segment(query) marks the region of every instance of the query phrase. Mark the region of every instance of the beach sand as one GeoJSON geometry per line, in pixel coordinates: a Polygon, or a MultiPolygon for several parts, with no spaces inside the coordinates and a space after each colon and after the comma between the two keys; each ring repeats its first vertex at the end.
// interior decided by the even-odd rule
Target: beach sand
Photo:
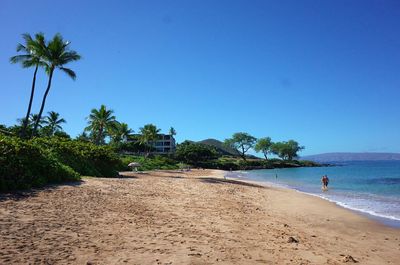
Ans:
{"type": "Polygon", "coordinates": [[[128,173],[130,177],[110,179],[98,178],[85,178],[80,184],[54,186],[34,191],[0,196],[0,264],[346,264],[352,264],[351,256],[360,264],[400,264],[400,229],[389,228],[322,199],[289,190],[264,187],[234,180],[223,180],[223,171],[193,170],[189,172],[169,171],[150,172],[142,174],[128,173]]]}

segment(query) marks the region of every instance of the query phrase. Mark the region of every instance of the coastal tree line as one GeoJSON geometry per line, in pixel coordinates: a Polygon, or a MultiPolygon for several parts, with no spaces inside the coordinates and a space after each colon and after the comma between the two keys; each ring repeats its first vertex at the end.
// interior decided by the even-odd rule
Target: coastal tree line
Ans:
{"type": "Polygon", "coordinates": [[[243,132],[237,132],[239,133],[234,133],[232,137],[225,140],[224,143],[238,152],[243,159],[246,160],[246,153],[251,149],[258,153],[262,153],[266,160],[268,156],[270,154],[278,155],[277,156],[284,160],[292,160],[297,157],[299,152],[305,148],[304,146],[300,146],[298,142],[294,140],[285,141],[281,142],[272,142],[270,137],[257,138],[247,133],[243,132]]]}
{"type": "MultiPolygon", "coordinates": [[[[76,73],[70,68],[65,67],[70,63],[81,59],[81,55],[70,48],[71,42],[65,40],[59,33],[47,41],[43,33],[37,33],[33,37],[29,34],[23,34],[24,42],[17,45],[18,54],[10,58],[10,62],[33,70],[32,82],[29,91],[29,101],[27,105],[25,116],[17,120],[17,124],[12,126],[0,125],[0,191],[42,186],[46,184],[79,179],[81,175],[89,176],[112,177],[117,175],[119,171],[127,170],[128,163],[134,161],[140,162],[140,170],[163,169],[176,169],[185,166],[226,169],[246,169],[297,166],[306,165],[301,161],[292,161],[303,148],[293,139],[286,142],[274,142],[268,137],[258,139],[244,132],[235,133],[232,137],[225,140],[224,145],[237,151],[235,155],[230,157],[214,146],[190,141],[185,141],[177,145],[176,152],[164,156],[154,155],[154,143],[159,139],[161,130],[155,124],[146,124],[135,131],[126,123],[119,121],[112,110],[103,105],[98,108],[91,109],[86,119],[87,125],[74,140],[62,128],[68,122],[56,111],[44,112],[46,103],[50,90],[53,86],[53,77],[57,70],[66,74],[75,81],[76,73]],[[36,98],[36,77],[43,72],[47,75],[47,81],[38,112],[32,110],[33,103],[36,98]],[[265,159],[251,159],[248,153],[251,149],[264,155],[265,159]],[[273,153],[283,160],[276,161],[267,156],[273,153]]],[[[172,136],[176,135],[176,131],[172,126],[168,133],[172,136]]]]}
{"type": "MultiPolygon", "coordinates": [[[[70,137],[62,129],[62,124],[66,123],[65,119],[61,118],[59,113],[52,111],[48,112],[48,116],[42,117],[47,97],[51,88],[54,71],[57,69],[65,73],[74,80],[76,79],[76,74],[72,69],[64,67],[69,63],[80,60],[81,56],[75,51],[70,49],[71,42],[66,40],[59,34],[55,34],[52,39],[46,41],[44,33],[37,33],[32,37],[30,34],[26,33],[22,35],[24,42],[17,45],[16,50],[18,54],[10,58],[10,62],[14,64],[18,63],[24,68],[34,68],[29,101],[25,117],[18,120],[20,124],[7,128],[4,126],[0,126],[0,130],[4,133],[13,133],[18,135],[23,138],[30,138],[34,136],[49,136],[70,137]],[[40,109],[37,114],[32,114],[32,105],[35,94],[36,80],[39,69],[43,69],[48,76],[48,80],[45,92],[41,101],[40,109]]],[[[78,140],[92,142],[97,145],[105,144],[107,140],[109,144],[138,151],[144,151],[147,155],[152,152],[152,147],[151,143],[157,140],[160,129],[152,124],[145,125],[139,129],[139,138],[136,134],[136,145],[127,146],[128,139],[132,138],[133,130],[129,128],[128,124],[117,121],[113,111],[102,104],[99,109],[92,109],[87,119],[88,123],[84,130],[77,138],[78,140]]],[[[270,137],[266,137],[258,139],[245,132],[237,132],[232,137],[225,140],[224,144],[234,149],[246,161],[246,153],[251,149],[258,153],[262,153],[266,160],[269,154],[273,154],[285,160],[291,160],[297,157],[297,153],[305,148],[299,145],[296,141],[292,140],[281,142],[272,142],[270,137]]],[[[171,136],[177,135],[175,129],[171,127],[169,133],[171,136]]]]}

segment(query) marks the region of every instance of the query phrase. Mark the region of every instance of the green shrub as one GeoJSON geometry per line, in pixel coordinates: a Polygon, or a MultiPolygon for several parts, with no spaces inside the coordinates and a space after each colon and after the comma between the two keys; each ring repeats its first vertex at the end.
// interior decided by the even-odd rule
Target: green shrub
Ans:
{"type": "Polygon", "coordinates": [[[122,162],[110,146],[98,146],[92,143],[66,139],[64,138],[52,137],[50,138],[36,138],[31,141],[36,143],[51,152],[57,160],[64,164],[69,166],[81,175],[101,177],[114,177],[118,175],[118,170],[122,170],[123,166],[122,162]]]}
{"type": "Polygon", "coordinates": [[[175,155],[176,160],[189,164],[196,166],[201,166],[202,164],[206,164],[218,158],[219,154],[215,148],[211,146],[199,143],[195,143],[186,141],[177,146],[176,150],[175,155]]]}
{"type": "Polygon", "coordinates": [[[121,160],[125,168],[125,170],[130,170],[127,165],[132,162],[136,162],[140,164],[140,167],[138,167],[138,171],[156,170],[154,169],[168,170],[179,169],[179,162],[167,156],[156,155],[156,156],[145,158],[142,156],[125,155],[121,157],[121,160]]]}
{"type": "Polygon", "coordinates": [[[79,174],[70,167],[61,163],[49,152],[43,148],[37,143],[30,141],[22,140],[16,137],[0,136],[0,191],[5,191],[19,189],[27,189],[33,187],[39,187],[49,183],[56,183],[64,181],[70,181],[79,180],[79,174]]]}

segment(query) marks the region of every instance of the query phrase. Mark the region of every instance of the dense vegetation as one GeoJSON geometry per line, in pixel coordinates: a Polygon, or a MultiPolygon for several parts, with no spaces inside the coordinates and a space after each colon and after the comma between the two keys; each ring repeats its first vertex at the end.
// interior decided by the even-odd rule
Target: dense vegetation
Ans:
{"type": "Polygon", "coordinates": [[[121,160],[110,146],[97,146],[91,143],[88,143],[56,137],[48,138],[34,138],[30,140],[25,140],[18,137],[5,136],[0,133],[0,191],[35,187],[39,187],[49,183],[56,183],[66,181],[80,180],[80,176],[114,177],[118,175],[118,170],[123,170],[124,167],[121,160]]]}
{"type": "Polygon", "coordinates": [[[224,144],[236,150],[245,161],[246,159],[246,153],[251,149],[257,152],[262,152],[267,161],[267,154],[274,154],[282,159],[291,161],[298,156],[298,152],[304,149],[304,146],[300,146],[298,142],[292,140],[280,142],[272,142],[270,137],[261,138],[259,139],[244,132],[239,132],[232,135],[234,136],[225,140],[224,144]]]}
{"type": "MultiPolygon", "coordinates": [[[[24,68],[34,68],[29,101],[25,117],[17,120],[18,124],[11,126],[0,125],[0,191],[38,187],[51,183],[78,180],[82,176],[111,177],[117,176],[119,170],[128,170],[128,164],[132,162],[139,163],[138,170],[168,169],[180,169],[190,167],[198,167],[231,170],[307,166],[316,166],[310,162],[295,161],[298,152],[305,148],[292,139],[286,142],[274,142],[268,137],[258,139],[245,132],[235,133],[223,143],[213,139],[209,139],[199,143],[185,141],[177,146],[176,150],[162,156],[154,154],[155,144],[160,137],[160,129],[151,123],[140,127],[137,134],[125,123],[118,121],[113,110],[101,105],[99,109],[93,108],[86,119],[87,124],[82,133],[73,140],[62,128],[67,121],[58,113],[50,110],[44,117],[44,109],[55,71],[60,70],[75,80],[76,76],[75,72],[64,65],[80,60],[81,56],[70,48],[70,42],[64,40],[60,34],[56,34],[51,40],[47,41],[41,32],[32,37],[29,33],[23,35],[24,43],[16,45],[18,54],[10,58],[10,63],[18,63],[24,68]],[[35,94],[36,80],[39,70],[44,70],[48,80],[38,114],[32,113],[32,105],[35,94]],[[251,149],[264,155],[264,160],[247,154],[251,149]],[[282,159],[268,159],[267,154],[274,154],[282,159]]],[[[176,131],[172,126],[169,130],[170,137],[176,136],[176,131]]]]}
{"type": "Polygon", "coordinates": [[[65,181],[79,180],[79,174],[70,167],[62,163],[50,152],[45,148],[36,142],[21,140],[21,138],[4,136],[0,135],[0,191],[19,189],[23,189],[42,186],[48,183],[55,183],[65,181]]]}
{"type": "Polygon", "coordinates": [[[233,170],[265,169],[276,168],[311,166],[318,166],[318,164],[310,161],[287,160],[275,159],[264,159],[253,157],[248,157],[242,160],[242,156],[231,156],[223,155],[223,150],[222,152],[214,147],[207,144],[197,143],[186,141],[177,146],[177,149],[174,156],[172,156],[176,161],[188,164],[194,167],[210,168],[214,169],[233,170]]]}

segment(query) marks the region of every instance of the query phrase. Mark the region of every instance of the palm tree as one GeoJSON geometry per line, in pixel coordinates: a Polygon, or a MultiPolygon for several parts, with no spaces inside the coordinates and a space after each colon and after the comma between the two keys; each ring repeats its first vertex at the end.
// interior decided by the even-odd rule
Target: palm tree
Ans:
{"type": "Polygon", "coordinates": [[[64,118],[60,118],[60,114],[56,112],[52,111],[50,111],[43,121],[43,122],[46,126],[48,128],[48,132],[49,136],[53,136],[57,131],[62,131],[62,127],[61,124],[66,123],[66,120],[64,118]]]}
{"type": "Polygon", "coordinates": [[[158,135],[160,131],[155,125],[151,124],[148,124],[141,128],[140,129],[140,135],[141,133],[140,139],[140,143],[145,144],[147,145],[148,149],[146,156],[147,157],[150,151],[150,147],[152,147],[152,144],[157,140],[159,136],[158,135]]]}
{"type": "MultiPolygon", "coordinates": [[[[53,74],[55,69],[59,69],[65,73],[74,80],[76,79],[76,75],[74,71],[68,68],[66,68],[63,66],[71,62],[79,60],[81,57],[77,52],[69,49],[70,41],[64,41],[60,34],[56,34],[51,41],[49,41],[47,45],[43,44],[38,47],[40,52],[39,53],[44,61],[46,62],[46,67],[45,65],[46,72],[49,76],[46,90],[44,94],[41,106],[39,113],[39,119],[41,118],[44,108],[45,104],[51,85],[53,74]]],[[[35,134],[39,123],[35,123],[33,130],[33,135],[35,134]]]]}
{"type": "Polygon", "coordinates": [[[176,130],[172,127],[170,127],[169,133],[170,137],[171,135],[172,137],[176,135],[176,130]]]}
{"type": "Polygon", "coordinates": [[[90,131],[94,137],[96,145],[97,144],[103,143],[106,135],[111,135],[113,130],[115,131],[117,124],[116,118],[113,114],[113,110],[107,110],[106,105],[101,105],[100,109],[92,109],[90,114],[88,118],[88,125],[85,129],[86,131],[90,131]]]}
{"type": "Polygon", "coordinates": [[[113,141],[117,143],[122,142],[126,142],[131,134],[133,133],[133,130],[129,129],[129,128],[128,124],[124,123],[116,123],[116,127],[112,134],[113,141]]]}
{"type": "Polygon", "coordinates": [[[29,118],[28,125],[32,126],[33,125],[37,123],[39,128],[41,128],[44,122],[44,119],[37,114],[31,114],[29,118]]]}
{"type": "Polygon", "coordinates": [[[39,66],[46,67],[46,63],[42,60],[41,56],[41,51],[40,47],[44,44],[44,33],[39,33],[35,34],[35,39],[32,38],[30,34],[25,33],[22,36],[26,44],[18,44],[16,50],[18,52],[23,52],[24,54],[17,55],[10,58],[10,63],[20,63],[23,68],[29,68],[33,67],[35,68],[32,82],[30,98],[26,115],[23,121],[21,133],[21,137],[25,137],[27,127],[33,101],[35,89],[36,77],[39,66]]]}
{"type": "Polygon", "coordinates": [[[78,135],[75,139],[81,141],[86,142],[90,142],[91,140],[91,139],[84,130],[82,133],[78,135]]]}

